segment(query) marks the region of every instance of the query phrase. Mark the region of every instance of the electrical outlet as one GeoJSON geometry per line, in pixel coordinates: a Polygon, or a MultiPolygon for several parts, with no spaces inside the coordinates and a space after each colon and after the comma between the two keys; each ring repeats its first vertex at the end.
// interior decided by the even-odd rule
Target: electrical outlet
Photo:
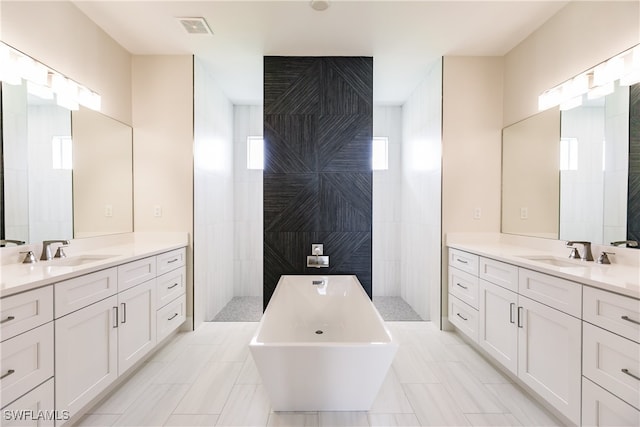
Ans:
{"type": "Polygon", "coordinates": [[[157,205],[153,207],[153,216],[156,217],[161,217],[162,215],[162,210],[161,206],[157,205]]]}
{"type": "Polygon", "coordinates": [[[112,205],[108,204],[106,206],[105,204],[105,209],[104,213],[105,217],[112,217],[113,215],[113,209],[112,205]]]}
{"type": "Polygon", "coordinates": [[[482,212],[480,207],[476,207],[473,212],[473,218],[474,220],[478,220],[481,219],[482,212]]]}
{"type": "Polygon", "coordinates": [[[520,210],[520,219],[524,220],[528,219],[528,208],[526,207],[521,207],[520,210]]]}

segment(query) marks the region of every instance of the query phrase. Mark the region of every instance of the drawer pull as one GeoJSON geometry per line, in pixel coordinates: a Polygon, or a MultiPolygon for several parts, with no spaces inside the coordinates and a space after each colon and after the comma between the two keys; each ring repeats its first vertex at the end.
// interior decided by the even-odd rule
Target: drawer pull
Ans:
{"type": "Polygon", "coordinates": [[[519,328],[523,328],[523,326],[521,322],[523,306],[520,306],[516,309],[518,310],[517,315],[517,327],[519,328]]]}
{"type": "Polygon", "coordinates": [[[5,378],[13,374],[14,372],[15,374],[15,370],[11,369],[6,372],[6,373],[1,376],[0,375],[0,380],[5,378]]]}
{"type": "Polygon", "coordinates": [[[462,259],[456,258],[456,261],[463,264],[468,264],[468,261],[462,259]]]}
{"type": "Polygon", "coordinates": [[[179,283],[175,282],[177,283],[175,283],[167,288],[168,289],[172,289],[179,285],[179,283]]]}
{"type": "Polygon", "coordinates": [[[175,258],[166,262],[168,263],[168,264],[176,262],[180,259],[179,258],[175,258]]]}
{"type": "Polygon", "coordinates": [[[468,287],[461,285],[463,284],[457,283],[456,284],[456,285],[466,290],[468,289],[468,287]]]}
{"type": "Polygon", "coordinates": [[[0,324],[3,324],[10,321],[15,320],[15,317],[13,316],[9,316],[6,318],[1,321],[0,320],[0,324]]]}
{"type": "Polygon", "coordinates": [[[637,376],[631,373],[628,369],[624,368],[620,371],[627,375],[639,381],[640,381],[640,377],[637,376]]]}
{"type": "Polygon", "coordinates": [[[620,317],[622,318],[621,319],[635,324],[640,325],[640,322],[632,319],[625,315],[620,317]]]}
{"type": "Polygon", "coordinates": [[[464,320],[465,321],[466,321],[469,319],[464,317],[459,313],[455,314],[460,318],[464,320]]]}
{"type": "Polygon", "coordinates": [[[510,323],[515,323],[514,318],[513,310],[515,306],[515,303],[510,303],[510,323]]]}
{"type": "Polygon", "coordinates": [[[171,317],[167,319],[169,321],[173,319],[178,316],[178,313],[174,313],[171,317]]]}
{"type": "Polygon", "coordinates": [[[118,328],[118,307],[116,306],[112,308],[114,309],[113,313],[114,323],[112,327],[113,328],[118,328]]]}

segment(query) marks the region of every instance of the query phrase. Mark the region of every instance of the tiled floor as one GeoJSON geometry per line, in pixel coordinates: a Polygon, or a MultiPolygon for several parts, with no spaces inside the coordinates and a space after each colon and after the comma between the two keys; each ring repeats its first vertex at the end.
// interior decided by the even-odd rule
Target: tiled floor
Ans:
{"type": "Polygon", "coordinates": [[[477,354],[455,334],[439,331],[429,322],[387,322],[388,327],[401,343],[397,355],[372,409],[367,412],[336,412],[276,413],[271,411],[268,397],[264,390],[247,346],[258,324],[250,323],[213,322],[205,324],[194,332],[180,334],[151,358],[141,369],[108,398],[94,407],[75,425],[84,426],[383,426],[540,426],[562,424],[477,354]]]}

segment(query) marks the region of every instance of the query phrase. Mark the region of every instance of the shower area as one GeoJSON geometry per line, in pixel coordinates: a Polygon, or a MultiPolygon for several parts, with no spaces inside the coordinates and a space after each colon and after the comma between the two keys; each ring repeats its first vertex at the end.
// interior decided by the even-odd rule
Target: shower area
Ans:
{"type": "MultiPolygon", "coordinates": [[[[194,306],[196,312],[204,313],[204,321],[259,321],[263,307],[263,180],[261,142],[263,134],[263,107],[228,99],[203,62],[195,58],[194,69],[194,201],[194,306]]],[[[374,164],[372,203],[372,293],[374,303],[385,320],[430,320],[433,308],[439,304],[441,232],[440,220],[441,138],[441,61],[437,61],[403,105],[373,105],[373,136],[378,138],[375,152],[382,157],[374,164]]]]}

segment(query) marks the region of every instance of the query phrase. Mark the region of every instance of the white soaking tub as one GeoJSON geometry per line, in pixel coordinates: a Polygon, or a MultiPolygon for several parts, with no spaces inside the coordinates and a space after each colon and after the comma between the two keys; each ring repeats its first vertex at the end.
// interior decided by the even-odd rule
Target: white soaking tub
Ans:
{"type": "Polygon", "coordinates": [[[251,352],[274,411],[364,411],[370,409],[390,366],[398,347],[374,306],[355,276],[340,275],[330,276],[291,275],[281,277],[254,336],[249,344],[251,352]]]}

